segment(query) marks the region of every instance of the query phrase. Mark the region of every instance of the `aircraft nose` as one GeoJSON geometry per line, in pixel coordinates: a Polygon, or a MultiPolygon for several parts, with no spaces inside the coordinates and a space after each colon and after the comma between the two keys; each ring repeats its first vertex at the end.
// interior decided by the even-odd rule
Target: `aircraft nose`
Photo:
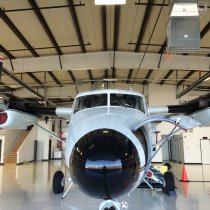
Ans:
{"type": "Polygon", "coordinates": [[[108,129],[100,129],[91,132],[82,137],[77,143],[74,148],[72,154],[70,158],[70,171],[73,180],[82,191],[90,196],[103,199],[110,198],[115,198],[123,195],[129,192],[133,187],[136,183],[139,177],[141,171],[140,166],[140,159],[136,148],[132,141],[122,134],[114,130],[108,129]]]}

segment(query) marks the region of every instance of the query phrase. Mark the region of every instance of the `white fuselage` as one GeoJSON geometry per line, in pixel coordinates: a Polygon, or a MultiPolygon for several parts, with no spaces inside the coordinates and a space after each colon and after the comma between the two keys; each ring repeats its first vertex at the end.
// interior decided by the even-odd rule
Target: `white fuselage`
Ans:
{"type": "MultiPolygon", "coordinates": [[[[75,145],[82,137],[91,132],[95,130],[102,129],[111,129],[116,131],[122,134],[132,141],[136,148],[138,152],[139,156],[141,160],[139,167],[147,169],[150,165],[146,163],[145,152],[142,146],[142,144],[133,132],[132,130],[133,126],[148,117],[147,108],[146,102],[144,96],[140,94],[127,91],[104,90],[102,91],[93,91],[85,93],[78,95],[75,101],[71,118],[69,125],[69,131],[66,146],[65,160],[68,167],[72,167],[69,165],[72,152],[75,145]],[[143,106],[142,110],[138,110],[130,107],[122,106],[113,106],[110,101],[111,94],[124,94],[138,96],[141,100],[141,106],[143,106]],[[85,108],[76,112],[74,112],[75,107],[79,98],[91,95],[100,94],[107,94],[107,104],[102,106],[97,106],[90,108],[85,108]]],[[[144,125],[141,129],[145,137],[148,151],[147,152],[147,161],[151,156],[150,125],[144,125]]],[[[139,175],[138,181],[134,188],[138,186],[144,177],[145,173],[144,169],[139,175]]]]}

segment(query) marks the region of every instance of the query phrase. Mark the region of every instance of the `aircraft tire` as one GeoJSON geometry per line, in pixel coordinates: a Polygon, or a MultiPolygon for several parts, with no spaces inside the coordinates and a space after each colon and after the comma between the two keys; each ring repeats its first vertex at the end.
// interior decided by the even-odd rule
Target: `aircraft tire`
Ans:
{"type": "Polygon", "coordinates": [[[113,205],[112,207],[108,209],[108,208],[103,209],[105,210],[116,210],[116,209],[113,205]]]}
{"type": "Polygon", "coordinates": [[[55,172],[55,173],[53,177],[53,191],[56,195],[57,194],[63,193],[64,189],[64,185],[62,183],[63,177],[64,179],[64,175],[62,171],[59,171],[55,172]]]}

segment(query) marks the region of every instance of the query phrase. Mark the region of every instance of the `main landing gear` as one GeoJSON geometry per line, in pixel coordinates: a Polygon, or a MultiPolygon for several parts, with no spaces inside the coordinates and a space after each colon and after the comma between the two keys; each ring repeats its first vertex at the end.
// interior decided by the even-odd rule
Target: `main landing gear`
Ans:
{"type": "Polygon", "coordinates": [[[53,192],[56,194],[60,194],[64,192],[64,187],[66,183],[69,183],[69,185],[67,189],[63,195],[62,198],[63,200],[69,191],[72,185],[72,181],[71,178],[65,179],[64,180],[64,175],[62,171],[58,171],[56,172],[55,173],[53,177],[53,184],[52,189],[53,187],[53,192]]]}
{"type": "Polygon", "coordinates": [[[104,200],[100,205],[99,210],[121,210],[128,209],[128,205],[127,202],[123,201],[124,202],[120,203],[117,201],[115,201],[110,199],[108,200],[104,200]]]}
{"type": "Polygon", "coordinates": [[[55,172],[55,173],[53,177],[53,191],[56,195],[57,194],[63,193],[64,189],[64,184],[65,184],[63,180],[64,180],[64,175],[62,171],[59,171],[55,172]]]}
{"type": "MultiPolygon", "coordinates": [[[[62,198],[63,200],[69,191],[73,183],[71,179],[72,178],[65,179],[62,171],[56,171],[53,177],[53,186],[52,186],[54,194],[59,194],[64,193],[62,198]],[[66,191],[64,192],[64,186],[68,183],[69,185],[66,191]]],[[[104,200],[100,205],[99,210],[124,210],[128,209],[128,205],[127,202],[124,201],[120,203],[117,201],[115,201],[110,199],[108,200],[104,200]]]]}

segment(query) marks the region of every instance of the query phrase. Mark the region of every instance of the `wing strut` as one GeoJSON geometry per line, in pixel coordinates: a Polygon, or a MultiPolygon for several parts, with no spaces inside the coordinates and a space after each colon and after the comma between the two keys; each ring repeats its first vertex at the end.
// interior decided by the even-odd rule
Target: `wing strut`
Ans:
{"type": "Polygon", "coordinates": [[[58,136],[48,130],[36,123],[33,123],[34,125],[40,128],[51,135],[52,136],[58,141],[61,142],[63,142],[58,136]]]}

